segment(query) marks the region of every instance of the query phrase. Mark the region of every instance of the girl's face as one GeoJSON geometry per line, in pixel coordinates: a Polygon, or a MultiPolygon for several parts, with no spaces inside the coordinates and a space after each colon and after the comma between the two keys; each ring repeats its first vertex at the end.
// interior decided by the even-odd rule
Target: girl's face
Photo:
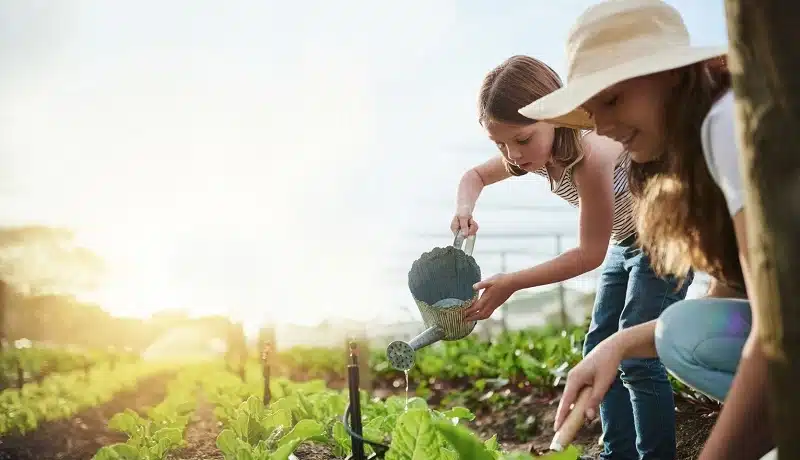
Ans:
{"type": "Polygon", "coordinates": [[[639,163],[645,163],[658,159],[663,153],[666,140],[664,113],[672,89],[677,82],[675,72],[661,72],[621,82],[599,93],[584,104],[583,108],[592,115],[597,133],[613,139],[623,144],[631,153],[631,159],[639,163]]]}
{"type": "Polygon", "coordinates": [[[493,121],[489,121],[485,128],[490,139],[496,144],[507,161],[528,172],[533,172],[545,165],[550,158],[554,139],[555,127],[549,123],[539,122],[523,125],[493,121]]]}

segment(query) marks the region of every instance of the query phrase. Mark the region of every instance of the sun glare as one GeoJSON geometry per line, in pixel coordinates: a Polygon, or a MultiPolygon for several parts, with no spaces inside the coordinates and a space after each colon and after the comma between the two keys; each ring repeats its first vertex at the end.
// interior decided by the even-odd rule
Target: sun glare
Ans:
{"type": "MultiPolygon", "coordinates": [[[[249,324],[268,321],[313,324],[328,318],[367,318],[375,316],[378,299],[391,303],[381,289],[380,266],[384,247],[402,236],[386,233],[384,242],[366,233],[386,210],[368,206],[370,198],[359,192],[353,181],[371,152],[376,129],[369,71],[361,60],[346,49],[333,49],[317,44],[303,59],[325,68],[324,78],[311,73],[281,83],[280,93],[275,90],[269,105],[246,99],[243,95],[266,91],[261,83],[238,76],[234,86],[229,74],[211,71],[201,84],[196,75],[183,84],[181,93],[164,100],[165,90],[153,79],[145,79],[149,89],[127,92],[138,96],[119,99],[100,113],[85,109],[72,117],[78,131],[100,123],[121,134],[123,127],[111,121],[118,115],[128,122],[150,127],[163,111],[170,111],[170,131],[144,129],[124,150],[148,152],[149,159],[162,158],[155,173],[132,163],[129,171],[138,178],[119,178],[126,186],[105,188],[104,201],[112,204],[111,212],[88,216],[81,227],[80,240],[106,260],[108,274],[96,291],[81,296],[96,302],[113,315],[147,317],[163,309],[180,309],[191,315],[221,314],[249,324]],[[236,125],[218,110],[194,111],[204,98],[208,104],[232,108],[234,98],[249,121],[236,125]],[[310,113],[329,122],[311,125],[296,122],[310,113]],[[225,90],[210,99],[206,88],[210,83],[225,90]],[[128,102],[138,110],[126,111],[128,102]],[[299,99],[288,94],[303,94],[299,99]]],[[[123,69],[135,64],[116,61],[117,68],[106,70],[120,86],[125,80],[123,69]]],[[[71,139],[90,139],[89,132],[70,131],[71,139]]],[[[74,101],[65,98],[61,111],[74,101]]]]}

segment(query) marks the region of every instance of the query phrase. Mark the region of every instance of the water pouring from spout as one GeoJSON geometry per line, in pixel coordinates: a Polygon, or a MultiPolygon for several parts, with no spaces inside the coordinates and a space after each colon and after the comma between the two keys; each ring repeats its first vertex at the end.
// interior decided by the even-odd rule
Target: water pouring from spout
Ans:
{"type": "Polygon", "coordinates": [[[402,341],[393,341],[387,348],[387,357],[391,365],[397,370],[409,370],[413,365],[416,351],[441,340],[458,340],[470,334],[476,325],[476,321],[464,321],[464,311],[477,299],[478,293],[473,289],[473,285],[481,280],[480,269],[472,255],[475,236],[464,238],[459,231],[452,246],[443,248],[437,247],[423,254],[413,263],[408,275],[409,288],[422,316],[426,330],[408,342],[402,341]],[[467,244],[464,250],[460,249],[466,239],[467,244]]]}

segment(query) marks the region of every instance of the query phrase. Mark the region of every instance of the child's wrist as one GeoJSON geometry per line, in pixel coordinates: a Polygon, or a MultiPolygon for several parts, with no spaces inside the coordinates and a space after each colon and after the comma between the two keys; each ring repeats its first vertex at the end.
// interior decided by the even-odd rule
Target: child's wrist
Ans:
{"type": "Polygon", "coordinates": [[[526,282],[524,272],[516,271],[518,272],[514,272],[506,274],[508,278],[508,285],[514,292],[531,287],[526,285],[526,282]]]}
{"type": "Polygon", "coordinates": [[[458,204],[456,207],[456,215],[461,216],[471,216],[474,210],[474,204],[471,204],[465,203],[463,204],[458,204]]]}

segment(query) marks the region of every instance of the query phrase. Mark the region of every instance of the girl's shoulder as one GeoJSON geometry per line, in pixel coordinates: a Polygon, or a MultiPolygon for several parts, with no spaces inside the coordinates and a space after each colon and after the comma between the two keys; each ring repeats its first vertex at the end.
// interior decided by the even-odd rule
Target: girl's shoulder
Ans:
{"type": "Polygon", "coordinates": [[[590,167],[596,167],[602,165],[610,165],[614,167],[625,159],[626,153],[623,145],[606,136],[602,136],[593,131],[587,133],[581,138],[582,148],[582,154],[579,163],[576,163],[576,167],[581,167],[585,164],[590,164],[590,167]]]}

